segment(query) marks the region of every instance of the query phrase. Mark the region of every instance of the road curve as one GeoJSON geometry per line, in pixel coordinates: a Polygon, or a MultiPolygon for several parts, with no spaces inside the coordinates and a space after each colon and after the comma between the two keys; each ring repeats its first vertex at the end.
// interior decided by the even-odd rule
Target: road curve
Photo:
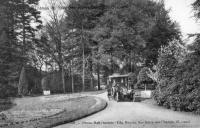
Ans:
{"type": "Polygon", "coordinates": [[[148,103],[149,100],[142,102],[123,102],[109,101],[106,95],[108,94],[104,93],[103,94],[96,95],[106,100],[107,100],[108,104],[107,108],[104,110],[91,116],[85,118],[74,122],[58,126],[55,128],[200,128],[200,116],[194,115],[190,113],[181,112],[177,112],[160,107],[154,104],[148,103]]]}

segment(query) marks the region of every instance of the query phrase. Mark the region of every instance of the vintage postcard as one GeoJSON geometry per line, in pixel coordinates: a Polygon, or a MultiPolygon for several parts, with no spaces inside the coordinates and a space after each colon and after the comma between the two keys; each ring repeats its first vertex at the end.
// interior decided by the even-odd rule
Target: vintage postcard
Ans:
{"type": "Polygon", "coordinates": [[[199,23],[200,17],[200,0],[0,0],[0,128],[200,128],[200,27],[199,23]]]}

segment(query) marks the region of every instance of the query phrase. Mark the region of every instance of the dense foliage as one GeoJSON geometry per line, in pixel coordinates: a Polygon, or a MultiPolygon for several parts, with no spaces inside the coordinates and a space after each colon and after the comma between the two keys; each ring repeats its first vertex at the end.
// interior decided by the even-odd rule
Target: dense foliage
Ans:
{"type": "Polygon", "coordinates": [[[158,53],[157,52],[161,45],[167,45],[172,40],[179,37],[179,31],[175,23],[171,21],[168,15],[168,11],[164,10],[164,3],[157,3],[152,1],[140,0],[136,0],[132,1],[132,0],[125,1],[121,0],[113,1],[107,3],[106,7],[107,11],[104,14],[100,19],[100,22],[95,29],[94,39],[98,44],[98,53],[100,54],[100,58],[105,58],[105,55],[109,60],[108,65],[111,73],[116,72],[116,71],[121,72],[120,63],[125,67],[130,67],[122,70],[124,70],[127,72],[131,72],[136,70],[136,65],[138,62],[145,63],[148,67],[151,62],[156,63],[158,53]]]}
{"type": "MultiPolygon", "coordinates": [[[[200,67],[200,35],[198,34],[194,34],[190,36],[195,36],[195,40],[192,44],[188,45],[187,50],[184,50],[187,48],[179,47],[181,43],[177,43],[177,41],[173,42],[167,47],[163,47],[160,51],[158,62],[156,66],[156,70],[157,76],[156,80],[158,84],[157,88],[155,91],[154,97],[158,104],[162,105],[168,108],[175,109],[173,110],[189,111],[194,112],[200,114],[200,67]]],[[[192,4],[194,9],[196,18],[200,18],[199,12],[200,2],[199,0],[197,0],[192,4]]]]}
{"type": "Polygon", "coordinates": [[[163,47],[160,50],[160,52],[157,65],[156,66],[156,71],[158,75],[157,82],[158,85],[157,86],[155,98],[159,104],[165,104],[163,103],[166,98],[169,94],[170,93],[169,88],[171,85],[171,81],[174,76],[174,70],[176,69],[177,61],[175,58],[175,54],[176,48],[175,50],[175,45],[178,45],[173,43],[169,45],[171,46],[163,47]]]}
{"type": "MultiPolygon", "coordinates": [[[[179,39],[180,33],[176,23],[171,20],[168,14],[168,10],[165,10],[164,3],[146,0],[71,0],[68,4],[58,3],[61,1],[51,0],[47,1],[49,8],[49,13],[50,19],[42,28],[40,17],[40,12],[34,7],[38,5],[39,0],[0,0],[3,4],[0,4],[2,11],[1,11],[0,32],[0,79],[1,87],[5,89],[11,86],[15,88],[18,86],[20,95],[36,92],[41,92],[42,88],[40,83],[43,75],[42,70],[46,70],[48,79],[53,87],[52,91],[58,92],[72,90],[82,90],[93,89],[96,84],[94,79],[98,79],[97,85],[100,89],[100,78],[103,77],[105,78],[112,73],[118,72],[123,74],[131,72],[138,73],[139,68],[138,64],[142,64],[151,67],[152,63],[157,63],[158,49],[163,45],[167,46],[169,42],[175,39],[179,39]],[[61,5],[65,6],[60,12],[58,8],[61,5]],[[32,67],[29,73],[27,67],[32,67]],[[57,72],[53,75],[49,72],[57,72]],[[78,89],[81,85],[83,89],[78,89]]],[[[44,86],[43,89],[48,88],[44,86]]]]}
{"type": "Polygon", "coordinates": [[[40,14],[33,6],[38,4],[38,0],[26,0],[28,1],[20,0],[9,0],[5,1],[1,0],[0,9],[0,20],[1,18],[0,25],[0,69],[0,79],[1,87],[0,85],[1,93],[2,91],[1,97],[15,96],[17,95],[17,86],[18,84],[20,89],[22,87],[18,82],[20,77],[20,73],[23,68],[21,67],[28,65],[32,65],[32,59],[30,55],[33,51],[33,49],[34,43],[36,39],[35,34],[39,29],[41,27],[40,14]],[[31,24],[35,23],[36,25],[34,26],[31,24]]]}
{"type": "Polygon", "coordinates": [[[185,56],[183,61],[178,61],[178,60],[175,56],[175,52],[179,50],[172,45],[171,47],[164,48],[160,54],[159,60],[157,65],[158,79],[158,84],[154,97],[158,103],[159,104],[164,106],[168,108],[171,108],[175,110],[192,111],[198,113],[200,112],[200,99],[199,95],[200,89],[200,72],[199,68],[200,64],[200,57],[198,44],[199,44],[198,39],[197,39],[195,43],[191,46],[195,46],[193,50],[185,56]]]}

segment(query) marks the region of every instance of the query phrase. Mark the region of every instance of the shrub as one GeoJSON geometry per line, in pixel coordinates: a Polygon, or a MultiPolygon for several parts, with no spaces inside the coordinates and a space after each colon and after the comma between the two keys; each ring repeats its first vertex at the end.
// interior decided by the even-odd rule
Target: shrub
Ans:
{"type": "Polygon", "coordinates": [[[189,111],[194,112],[198,114],[200,113],[200,68],[200,56],[199,51],[194,51],[186,55],[184,59],[180,59],[183,61],[178,62],[176,59],[175,54],[171,54],[174,52],[167,51],[171,49],[167,48],[164,48],[161,52],[159,57],[157,66],[158,78],[158,85],[155,92],[154,93],[154,98],[159,104],[164,106],[168,108],[169,104],[172,109],[176,110],[185,111],[189,111]]]}
{"type": "Polygon", "coordinates": [[[159,54],[158,61],[156,67],[157,79],[157,83],[156,92],[158,92],[154,94],[155,99],[159,104],[164,106],[168,108],[169,108],[169,106],[173,104],[174,105],[173,101],[172,103],[173,97],[173,93],[171,93],[173,89],[174,88],[171,88],[172,83],[172,79],[174,76],[174,70],[176,69],[176,65],[178,61],[176,60],[175,55],[175,48],[174,44],[171,44],[171,45],[163,47],[160,49],[159,54]]]}
{"type": "Polygon", "coordinates": [[[166,98],[163,104],[163,106],[167,108],[168,110],[170,107],[170,98],[166,98]]]}

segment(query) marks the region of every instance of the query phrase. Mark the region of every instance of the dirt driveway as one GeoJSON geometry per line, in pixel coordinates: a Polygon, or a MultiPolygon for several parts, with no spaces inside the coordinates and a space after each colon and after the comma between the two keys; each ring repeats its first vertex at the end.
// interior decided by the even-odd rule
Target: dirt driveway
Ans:
{"type": "Polygon", "coordinates": [[[177,112],[160,107],[154,104],[153,100],[147,100],[139,103],[135,102],[123,102],[109,101],[106,96],[106,93],[104,93],[97,96],[103,98],[108,101],[108,105],[106,109],[98,113],[72,123],[59,126],[56,128],[111,128],[200,128],[200,116],[194,115],[190,113],[178,112],[177,112]]]}

